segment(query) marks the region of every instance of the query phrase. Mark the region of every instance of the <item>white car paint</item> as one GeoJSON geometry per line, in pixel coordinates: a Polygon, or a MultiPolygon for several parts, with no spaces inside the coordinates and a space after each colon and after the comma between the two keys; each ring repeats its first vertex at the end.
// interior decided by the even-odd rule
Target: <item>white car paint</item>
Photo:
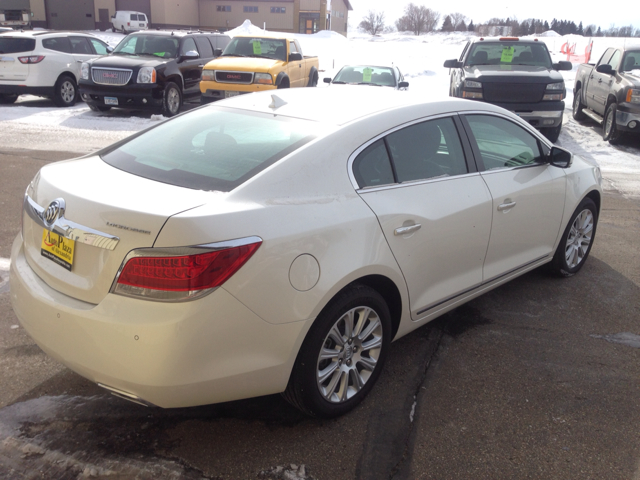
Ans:
{"type": "Polygon", "coordinates": [[[78,242],[72,271],[68,271],[39,254],[43,230],[28,214],[23,214],[23,232],[13,243],[10,278],[12,304],[21,323],[42,349],[78,373],[130,399],[169,408],[213,403],[284,391],[307,333],[323,310],[343,288],[366,277],[382,279],[397,292],[398,309],[391,309],[396,339],[474,297],[551,260],[573,211],[586,195],[601,196],[599,168],[574,156],[571,167],[561,168],[546,164],[502,169],[363,188],[357,183],[352,164],[367,146],[401,127],[439,118],[457,118],[457,113],[494,115],[518,125],[548,149],[552,145],[518,117],[496,106],[461,100],[426,101],[389,89],[376,93],[376,102],[370,102],[370,87],[344,89],[292,89],[277,92],[284,105],[273,109],[269,92],[236,97],[181,115],[158,126],[166,136],[188,119],[229,112],[313,127],[316,137],[228,191],[202,191],[159,182],[112,167],[99,157],[109,156],[109,148],[89,157],[48,165],[39,172],[26,193],[44,209],[56,198],[66,199],[65,218],[121,239],[113,251],[78,242]],[[253,256],[220,287],[197,300],[160,302],[115,293],[118,272],[128,254],[138,248],[166,249],[231,241],[256,236],[263,241],[253,256]],[[516,200],[516,207],[498,211],[506,196],[516,200]],[[407,234],[397,234],[396,229],[420,224],[421,228],[407,234]],[[554,182],[566,183],[566,190],[557,188],[554,182]]]}

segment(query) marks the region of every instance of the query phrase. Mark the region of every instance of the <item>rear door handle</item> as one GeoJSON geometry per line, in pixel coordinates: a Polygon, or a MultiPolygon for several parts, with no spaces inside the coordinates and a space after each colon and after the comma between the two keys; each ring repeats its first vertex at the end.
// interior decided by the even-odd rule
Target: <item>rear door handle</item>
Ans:
{"type": "Polygon", "coordinates": [[[420,229],[421,228],[421,224],[415,224],[413,225],[396,228],[394,231],[394,235],[398,236],[412,233],[420,229]]]}
{"type": "Polygon", "coordinates": [[[499,205],[497,208],[498,211],[502,211],[507,210],[515,206],[516,204],[516,202],[511,202],[507,203],[504,203],[499,205]]]}
{"type": "Polygon", "coordinates": [[[199,66],[198,64],[198,68],[202,68],[201,69],[204,67],[204,64],[200,64],[199,66]]]}

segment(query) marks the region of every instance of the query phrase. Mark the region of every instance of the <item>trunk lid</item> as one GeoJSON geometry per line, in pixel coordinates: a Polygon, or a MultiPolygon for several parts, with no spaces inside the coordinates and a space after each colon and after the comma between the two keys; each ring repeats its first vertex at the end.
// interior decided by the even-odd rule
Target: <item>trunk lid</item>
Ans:
{"type": "Polygon", "coordinates": [[[174,186],[150,180],[121,171],[107,164],[97,156],[88,158],[56,163],[42,168],[26,192],[34,202],[46,211],[52,201],[61,198],[65,201],[64,219],[84,227],[118,237],[119,241],[112,250],[76,241],[73,250],[71,266],[65,266],[58,260],[51,258],[51,253],[42,253],[43,241],[47,230],[23,211],[23,238],[25,255],[29,264],[39,277],[56,290],[77,299],[94,304],[99,303],[109,291],[119,268],[127,253],[133,249],[153,246],[159,232],[168,218],[173,215],[204,204],[211,198],[211,193],[174,186]]]}
{"type": "Polygon", "coordinates": [[[35,47],[35,39],[20,37],[12,37],[5,34],[0,39],[0,82],[7,81],[22,81],[26,80],[29,73],[29,65],[21,63],[18,59],[19,56],[29,56],[35,47]]]}

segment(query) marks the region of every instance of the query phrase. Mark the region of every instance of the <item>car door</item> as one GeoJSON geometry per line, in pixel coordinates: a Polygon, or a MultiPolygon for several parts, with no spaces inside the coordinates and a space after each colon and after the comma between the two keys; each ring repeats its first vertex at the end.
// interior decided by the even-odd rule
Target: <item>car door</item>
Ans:
{"type": "MultiPolygon", "coordinates": [[[[289,72],[288,73],[290,80],[290,87],[301,87],[305,86],[304,71],[303,64],[303,60],[298,61],[290,61],[288,65],[289,72]]],[[[289,41],[289,54],[301,54],[301,52],[297,45],[295,41],[289,41]]]]}
{"type": "Polygon", "coordinates": [[[376,215],[386,239],[403,273],[408,289],[412,318],[417,319],[435,310],[438,305],[482,283],[482,269],[490,235],[491,215],[491,197],[485,183],[474,168],[467,140],[459,136],[460,125],[456,116],[445,116],[404,126],[364,146],[356,152],[351,167],[354,182],[359,186],[358,193],[376,215]]]}
{"type": "MultiPolygon", "coordinates": [[[[185,95],[193,94],[197,91],[199,94],[199,85],[202,69],[204,65],[202,58],[190,59],[182,59],[178,57],[178,66],[182,74],[184,83],[184,91],[185,95]]],[[[200,55],[199,51],[193,38],[189,36],[182,39],[180,47],[179,56],[186,55],[187,52],[195,52],[200,55]]]]}
{"type": "Polygon", "coordinates": [[[82,63],[87,61],[95,57],[95,54],[93,48],[86,37],[80,36],[69,36],[69,40],[71,45],[71,52],[75,61],[75,66],[74,70],[76,73],[76,78],[80,78],[80,71],[82,63]]]}
{"type": "Polygon", "coordinates": [[[614,77],[612,74],[600,73],[595,70],[598,66],[608,64],[612,66],[616,70],[621,58],[621,54],[620,50],[610,48],[611,52],[607,51],[600,60],[597,66],[592,70],[588,85],[587,106],[602,115],[604,115],[607,100],[614,77]]]}
{"type": "Polygon", "coordinates": [[[487,282],[514,270],[553,255],[555,242],[559,234],[565,201],[566,177],[564,170],[550,165],[545,161],[548,148],[535,135],[513,121],[504,117],[486,114],[467,114],[462,117],[469,131],[481,174],[492,196],[492,218],[491,235],[483,270],[483,281],[487,282]]]}

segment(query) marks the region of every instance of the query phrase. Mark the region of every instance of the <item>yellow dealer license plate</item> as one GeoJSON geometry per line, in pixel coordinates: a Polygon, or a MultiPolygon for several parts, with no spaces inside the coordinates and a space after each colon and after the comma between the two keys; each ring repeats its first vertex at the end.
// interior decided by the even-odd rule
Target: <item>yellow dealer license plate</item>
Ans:
{"type": "Polygon", "coordinates": [[[75,245],[75,241],[61,236],[44,228],[41,246],[41,254],[54,262],[70,271],[72,268],[75,245]]]}

